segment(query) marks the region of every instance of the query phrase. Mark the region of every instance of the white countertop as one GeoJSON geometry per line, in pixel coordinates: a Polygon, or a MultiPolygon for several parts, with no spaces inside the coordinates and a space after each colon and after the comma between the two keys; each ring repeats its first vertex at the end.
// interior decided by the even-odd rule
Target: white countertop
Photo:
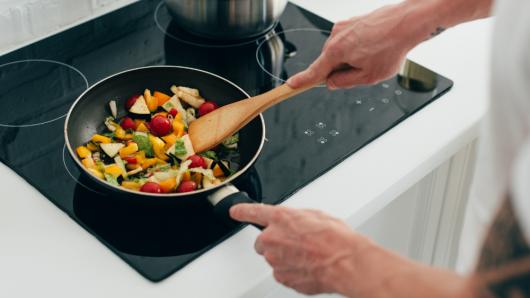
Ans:
{"type": "MultiPolygon", "coordinates": [[[[255,228],[248,227],[160,283],[149,282],[137,273],[85,230],[79,226],[31,186],[1,163],[0,166],[0,297],[191,297],[212,297],[263,296],[273,281],[269,267],[253,250],[253,243],[258,232],[255,228]]],[[[487,107],[489,68],[489,45],[492,20],[469,23],[448,31],[415,49],[408,57],[454,80],[456,84],[451,91],[385,134],[291,197],[284,204],[291,207],[316,208],[346,220],[353,226],[357,226],[387,204],[394,198],[474,139],[478,133],[478,125],[487,107]]],[[[332,21],[367,12],[375,8],[396,1],[380,0],[298,0],[294,2],[332,21]]]]}

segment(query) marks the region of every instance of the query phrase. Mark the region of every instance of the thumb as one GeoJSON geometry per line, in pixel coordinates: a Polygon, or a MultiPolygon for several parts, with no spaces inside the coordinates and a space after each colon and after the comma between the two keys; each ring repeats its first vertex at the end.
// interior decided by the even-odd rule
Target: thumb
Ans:
{"type": "Polygon", "coordinates": [[[287,80],[287,84],[294,89],[303,87],[318,83],[325,80],[329,74],[333,69],[333,64],[331,60],[325,54],[321,54],[307,69],[303,71],[298,73],[289,79],[287,80]]]}
{"type": "Polygon", "coordinates": [[[274,213],[275,207],[270,205],[251,203],[241,203],[235,205],[231,207],[229,211],[230,215],[233,219],[238,221],[257,224],[264,227],[268,225],[271,221],[272,214],[274,213]]]}

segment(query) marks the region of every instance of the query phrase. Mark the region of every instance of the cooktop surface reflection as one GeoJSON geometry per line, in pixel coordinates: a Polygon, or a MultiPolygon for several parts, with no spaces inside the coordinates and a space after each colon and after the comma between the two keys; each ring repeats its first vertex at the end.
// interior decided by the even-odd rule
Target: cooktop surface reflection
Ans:
{"type": "MultiPolygon", "coordinates": [[[[230,228],[225,226],[212,215],[212,208],[204,199],[182,204],[149,205],[132,203],[114,197],[82,175],[65,150],[63,132],[65,114],[78,96],[91,85],[108,76],[127,69],[151,65],[180,65],[203,69],[220,75],[234,82],[252,95],[266,91],[284,82],[288,77],[305,68],[317,57],[332,27],[332,23],[290,3],[279,22],[267,35],[246,40],[223,42],[201,39],[187,33],[174,23],[162,1],[141,1],[0,57],[0,161],[11,168],[42,193],[48,199],[145,277],[153,281],[162,280],[236,232],[242,227],[230,228]]],[[[403,76],[397,76],[379,84],[332,92],[323,87],[315,88],[270,109],[264,114],[267,134],[265,146],[255,165],[237,181],[237,186],[265,204],[278,204],[367,144],[449,90],[453,82],[412,62],[408,62],[403,76]]]]}

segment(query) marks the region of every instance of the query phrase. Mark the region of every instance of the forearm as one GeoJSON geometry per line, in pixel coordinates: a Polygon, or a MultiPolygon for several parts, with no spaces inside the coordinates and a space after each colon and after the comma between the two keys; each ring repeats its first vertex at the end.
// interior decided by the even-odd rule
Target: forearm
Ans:
{"type": "Polygon", "coordinates": [[[493,0],[407,0],[401,3],[405,12],[402,30],[405,30],[414,35],[412,38],[417,44],[436,35],[442,31],[462,23],[490,16],[493,0]]]}
{"type": "Polygon", "coordinates": [[[327,275],[328,282],[333,283],[336,291],[349,297],[365,298],[372,297],[474,297],[470,279],[448,271],[425,266],[401,257],[380,247],[363,237],[356,235],[352,243],[352,253],[349,258],[345,258],[331,271],[327,275]]]}

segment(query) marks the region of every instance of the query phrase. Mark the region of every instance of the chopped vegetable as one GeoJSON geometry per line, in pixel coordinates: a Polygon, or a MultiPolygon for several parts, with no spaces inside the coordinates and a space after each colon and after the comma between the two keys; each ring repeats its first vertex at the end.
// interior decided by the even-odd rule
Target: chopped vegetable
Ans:
{"type": "Polygon", "coordinates": [[[153,193],[161,193],[162,191],[162,190],[159,184],[154,182],[147,182],[141,187],[140,191],[144,192],[153,193]]]}
{"type": "Polygon", "coordinates": [[[91,152],[87,147],[83,146],[80,146],[76,148],[76,151],[79,157],[81,158],[85,158],[91,156],[92,153],[91,152]]]}
{"type": "Polygon", "coordinates": [[[222,145],[226,148],[231,149],[237,149],[237,144],[239,141],[239,136],[237,133],[234,135],[229,137],[222,141],[222,145]]]}
{"type": "Polygon", "coordinates": [[[179,186],[177,189],[177,192],[181,193],[194,191],[195,190],[197,189],[197,184],[193,181],[183,181],[179,186]]]}
{"type": "Polygon", "coordinates": [[[212,102],[206,102],[200,95],[197,89],[172,85],[173,97],[158,91],[144,90],[143,94],[131,96],[124,104],[128,115],[118,118],[117,102],[113,100],[108,103],[110,110],[109,116],[104,119],[105,130],[93,135],[87,143],[75,149],[84,168],[92,175],[113,185],[134,191],[157,193],[188,192],[215,186],[232,174],[227,160],[236,160],[232,165],[239,166],[237,150],[238,135],[226,139],[220,148],[228,148],[232,150],[208,151],[196,156],[187,131],[188,124],[199,115],[203,115],[218,107],[212,102]]]}
{"type": "Polygon", "coordinates": [[[130,142],[127,146],[119,150],[119,153],[121,157],[125,157],[133,154],[137,152],[138,152],[139,148],[138,144],[134,142],[130,142]]]}
{"type": "Polygon", "coordinates": [[[121,143],[102,143],[100,146],[104,153],[111,158],[114,158],[123,147],[125,147],[125,145],[121,143]]]}
{"type": "Polygon", "coordinates": [[[105,180],[111,184],[116,186],[120,186],[120,185],[117,180],[117,177],[116,177],[111,174],[105,173],[103,174],[105,179],[105,180]]]}
{"type": "Polygon", "coordinates": [[[217,156],[215,152],[211,150],[207,150],[209,151],[206,151],[200,154],[203,156],[213,160],[217,160],[217,156]]]}
{"type": "Polygon", "coordinates": [[[172,127],[172,125],[170,121],[167,117],[160,115],[155,115],[157,116],[153,117],[150,123],[150,128],[152,133],[157,136],[165,136],[171,133],[172,127]]]}
{"type": "Polygon", "coordinates": [[[161,106],[170,99],[170,96],[164,93],[157,91],[156,90],[153,94],[154,97],[157,98],[158,104],[158,106],[161,106]]]}
{"type": "Polygon", "coordinates": [[[117,118],[117,105],[115,100],[111,100],[109,103],[110,111],[111,109],[111,114],[113,118],[117,118]]]}
{"type": "Polygon", "coordinates": [[[216,109],[217,109],[217,105],[215,103],[211,102],[205,102],[199,107],[198,111],[199,116],[203,116],[207,114],[216,109]]]}
{"type": "Polygon", "coordinates": [[[108,137],[102,135],[96,134],[91,138],[91,142],[92,141],[96,143],[111,143],[112,141],[112,139],[108,137]]]}
{"type": "Polygon", "coordinates": [[[129,110],[131,113],[139,115],[150,115],[150,111],[148,106],[143,96],[139,96],[129,110]]]}
{"type": "Polygon", "coordinates": [[[140,98],[141,95],[134,95],[132,96],[126,101],[125,106],[127,110],[130,110],[134,104],[135,104],[137,99],[140,98]]]}
{"type": "Polygon", "coordinates": [[[150,112],[154,112],[157,110],[158,106],[158,101],[156,98],[151,95],[151,91],[149,89],[145,89],[144,94],[144,98],[148,108],[150,112]]]}
{"type": "Polygon", "coordinates": [[[138,144],[138,150],[144,151],[147,157],[153,157],[154,155],[153,149],[148,137],[148,134],[146,133],[139,132],[135,132],[132,140],[138,144]]]}

